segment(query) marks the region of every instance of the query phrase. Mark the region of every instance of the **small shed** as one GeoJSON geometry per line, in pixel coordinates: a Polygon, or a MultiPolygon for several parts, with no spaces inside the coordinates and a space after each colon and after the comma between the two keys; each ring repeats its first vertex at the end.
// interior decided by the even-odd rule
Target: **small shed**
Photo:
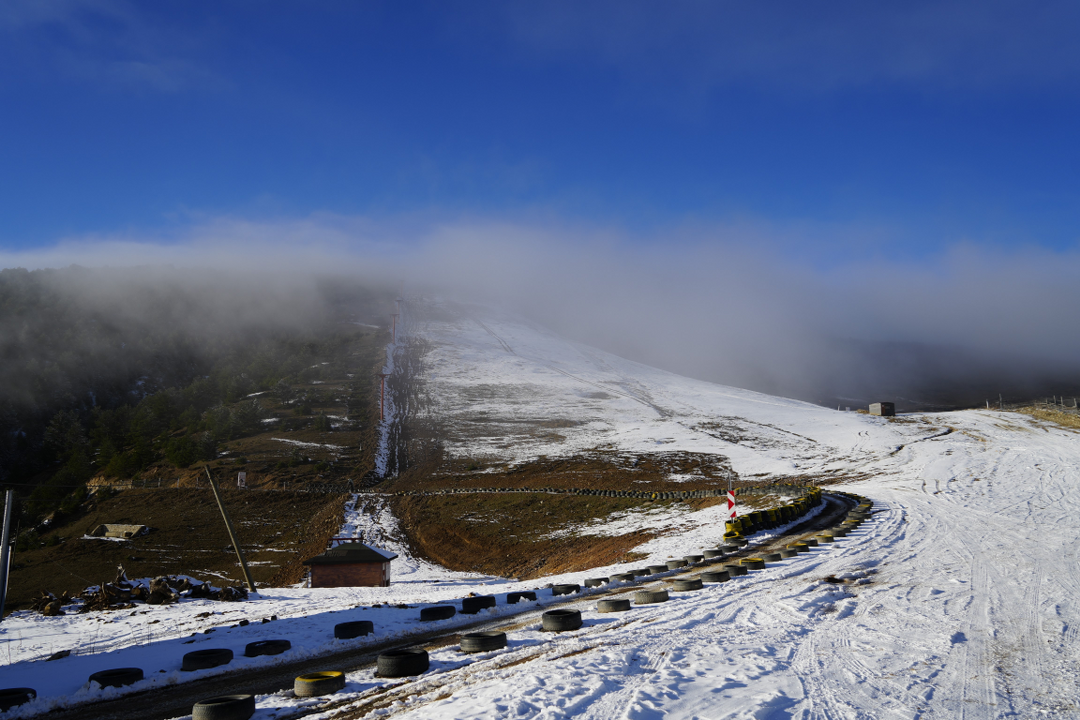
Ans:
{"type": "Polygon", "coordinates": [[[304,561],[304,565],[310,566],[310,587],[387,587],[390,583],[390,563],[397,555],[388,551],[368,546],[358,542],[351,542],[337,545],[321,554],[304,561]]]}
{"type": "Polygon", "coordinates": [[[103,524],[98,526],[88,534],[94,537],[100,537],[124,539],[130,539],[144,535],[149,532],[149,528],[145,525],[133,524],[103,524]]]}
{"type": "Polygon", "coordinates": [[[894,403],[888,402],[878,402],[869,405],[869,414],[879,416],[895,416],[895,408],[894,403]]]}

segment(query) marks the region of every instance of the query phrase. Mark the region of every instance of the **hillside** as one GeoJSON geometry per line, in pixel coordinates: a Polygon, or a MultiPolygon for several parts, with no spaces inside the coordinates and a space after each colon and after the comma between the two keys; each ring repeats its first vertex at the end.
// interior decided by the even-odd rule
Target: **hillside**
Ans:
{"type": "MultiPolygon", "coordinates": [[[[103,697],[98,690],[78,690],[83,678],[100,667],[144,666],[148,677],[131,690],[153,690],[355,648],[414,643],[426,630],[432,670],[408,681],[377,678],[369,660],[346,666],[348,683],[332,700],[335,716],[413,718],[518,717],[977,718],[1075,715],[1080,661],[1075,649],[1080,542],[1080,434],[1073,429],[1014,412],[969,411],[876,418],[699,382],[616,358],[490,310],[410,302],[394,353],[414,353],[409,401],[396,402],[382,438],[398,420],[408,465],[400,476],[349,502],[340,532],[399,553],[390,588],[265,588],[246,602],[226,608],[198,599],[98,621],[92,615],[49,618],[18,612],[0,626],[11,664],[0,671],[7,685],[35,685],[43,696],[20,710],[25,716],[103,697]],[[582,590],[568,600],[585,621],[580,631],[541,633],[539,613],[566,598],[552,596],[551,585],[603,578],[719,545],[726,508],[705,498],[683,502],[567,493],[581,487],[725,489],[729,482],[741,486],[814,482],[831,491],[855,492],[873,501],[872,518],[846,537],[727,581],[677,593],[669,581],[683,570],[582,590]],[[523,557],[545,539],[552,549],[547,570],[508,576],[463,565],[492,547],[523,557]],[[464,656],[453,633],[478,619],[508,632],[506,650],[464,656]],[[494,596],[495,608],[430,624],[417,622],[419,608],[438,603],[460,604],[469,594],[494,596]],[[671,600],[612,614],[596,612],[596,600],[627,595],[633,586],[667,587],[671,600]],[[191,674],[177,671],[180,655],[199,647],[230,647],[238,657],[228,666],[191,674]],[[293,656],[241,658],[245,643],[270,637],[291,639],[293,656]],[[348,643],[331,638],[334,623],[372,619],[377,633],[348,643]],[[413,537],[425,525],[454,530],[439,541],[413,537]],[[435,546],[457,544],[448,567],[432,561],[435,546]],[[508,592],[537,591],[536,603],[508,605],[508,592]],[[43,659],[63,647],[77,650],[46,666],[43,659]],[[237,624],[274,615],[277,622],[237,624]]],[[[259,690],[257,717],[299,717],[324,711],[283,691],[259,690]]],[[[756,533],[742,556],[788,543],[787,526],[756,533]]],[[[807,521],[833,511],[823,505],[807,521]]]]}

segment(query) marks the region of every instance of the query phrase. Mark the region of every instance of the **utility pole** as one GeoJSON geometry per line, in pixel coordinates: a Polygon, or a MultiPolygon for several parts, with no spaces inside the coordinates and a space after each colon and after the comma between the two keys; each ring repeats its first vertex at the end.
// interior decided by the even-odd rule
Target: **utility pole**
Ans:
{"type": "Polygon", "coordinates": [[[216,501],[224,519],[227,531],[242,568],[247,585],[250,592],[255,593],[256,589],[244,557],[242,549],[234,530],[231,521],[221,498],[217,485],[209,471],[209,467],[205,466],[206,473],[209,479],[216,501]]]}
{"type": "Polygon", "coordinates": [[[9,569],[11,552],[10,535],[11,517],[14,498],[14,490],[9,488],[6,492],[2,532],[0,536],[0,622],[2,622],[8,586],[9,569]]]}

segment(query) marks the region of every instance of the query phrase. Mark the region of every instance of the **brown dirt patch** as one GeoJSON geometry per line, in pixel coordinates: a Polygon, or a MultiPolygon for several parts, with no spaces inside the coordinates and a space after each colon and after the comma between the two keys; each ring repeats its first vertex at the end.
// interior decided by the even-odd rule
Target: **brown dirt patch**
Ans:
{"type": "Polygon", "coordinates": [[[421,555],[452,569],[528,579],[638,559],[631,549],[655,536],[651,533],[637,532],[617,537],[567,537],[544,539],[554,530],[641,505],[640,501],[524,493],[502,495],[408,496],[394,498],[391,504],[411,545],[421,555]]]}
{"type": "MultiPolygon", "coordinates": [[[[45,542],[61,541],[56,545],[15,553],[7,608],[22,609],[43,589],[57,594],[114,579],[118,565],[123,565],[131,578],[176,574],[189,575],[218,585],[240,583],[243,577],[211,491],[205,482],[202,489],[125,490],[110,499],[89,503],[83,516],[42,536],[45,542]],[[154,529],[147,535],[124,542],[80,539],[102,523],[131,523],[147,525],[154,529]]],[[[322,551],[343,520],[344,496],[314,493],[224,489],[223,498],[240,539],[256,584],[290,584],[302,579],[301,560],[322,551]]]]}

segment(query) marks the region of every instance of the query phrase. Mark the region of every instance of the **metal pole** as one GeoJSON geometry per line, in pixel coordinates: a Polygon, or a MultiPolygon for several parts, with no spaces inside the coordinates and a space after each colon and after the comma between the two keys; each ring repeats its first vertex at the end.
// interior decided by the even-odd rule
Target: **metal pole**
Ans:
{"type": "Polygon", "coordinates": [[[2,622],[8,584],[10,553],[10,536],[11,516],[14,497],[13,488],[6,491],[5,500],[5,506],[2,531],[0,538],[0,622],[2,622]]]}
{"type": "Polygon", "coordinates": [[[216,500],[219,508],[223,516],[228,533],[240,563],[250,592],[257,592],[244,557],[243,552],[234,530],[231,522],[219,493],[218,488],[210,473],[208,465],[205,469],[211,485],[216,500]]]}

